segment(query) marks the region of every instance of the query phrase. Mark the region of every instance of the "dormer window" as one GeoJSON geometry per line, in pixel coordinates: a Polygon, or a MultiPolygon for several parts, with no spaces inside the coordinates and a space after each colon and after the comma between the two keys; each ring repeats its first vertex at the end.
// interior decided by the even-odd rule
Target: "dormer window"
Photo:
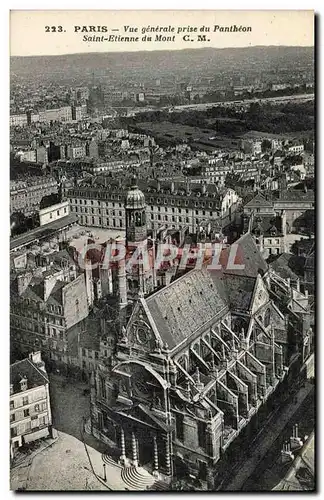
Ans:
{"type": "Polygon", "coordinates": [[[27,379],[28,378],[24,377],[20,380],[20,385],[21,391],[26,391],[27,389],[27,379]]]}

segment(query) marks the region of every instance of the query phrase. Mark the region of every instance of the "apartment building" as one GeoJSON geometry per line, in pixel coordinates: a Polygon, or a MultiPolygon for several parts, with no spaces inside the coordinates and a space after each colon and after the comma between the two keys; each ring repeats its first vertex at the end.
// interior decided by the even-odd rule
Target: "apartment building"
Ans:
{"type": "Polygon", "coordinates": [[[27,115],[25,114],[15,114],[11,115],[9,120],[10,126],[23,126],[27,125],[27,115]]]}
{"type": "Polygon", "coordinates": [[[44,362],[42,360],[40,351],[29,354],[28,358],[13,363],[10,367],[10,448],[11,458],[13,458],[18,449],[25,444],[49,436],[51,431],[52,419],[49,390],[49,382],[44,362]]]}
{"type": "Polygon", "coordinates": [[[20,211],[27,215],[32,213],[38,211],[40,202],[44,196],[57,192],[57,181],[51,176],[37,176],[31,177],[23,181],[11,181],[10,186],[10,213],[20,211]]]}
{"type": "MultiPolygon", "coordinates": [[[[188,228],[190,232],[195,232],[203,225],[218,223],[230,220],[240,201],[238,195],[232,189],[218,190],[214,184],[206,184],[151,180],[147,181],[143,179],[138,181],[138,187],[144,192],[146,201],[146,222],[148,229],[155,230],[168,227],[182,230],[188,228]]],[[[67,193],[70,202],[71,212],[77,214],[80,225],[93,226],[114,229],[118,228],[125,230],[125,211],[124,207],[125,191],[125,185],[122,179],[115,180],[107,176],[97,176],[91,185],[85,183],[71,189],[67,193]]]]}
{"type": "Polygon", "coordinates": [[[52,264],[40,267],[34,272],[28,270],[18,273],[12,279],[10,289],[11,296],[10,329],[12,345],[24,355],[35,349],[40,349],[45,359],[50,361],[57,365],[74,363],[77,356],[77,339],[81,326],[80,322],[88,316],[89,312],[86,280],[84,274],[78,274],[75,266],[66,251],[65,257],[59,251],[57,256],[51,255],[50,259],[52,264]]]}

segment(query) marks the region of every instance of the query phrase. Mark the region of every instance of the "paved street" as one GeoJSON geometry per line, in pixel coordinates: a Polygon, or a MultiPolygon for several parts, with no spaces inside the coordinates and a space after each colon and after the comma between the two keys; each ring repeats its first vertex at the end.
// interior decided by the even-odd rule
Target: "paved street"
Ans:
{"type": "Polygon", "coordinates": [[[51,447],[39,453],[34,459],[29,471],[27,485],[27,490],[32,491],[53,490],[51,491],[74,490],[103,490],[107,491],[107,488],[96,478],[91,469],[87,455],[83,443],[74,437],[64,433],[60,433],[57,442],[51,447]]]}
{"type": "Polygon", "coordinates": [[[88,385],[75,380],[67,382],[65,377],[57,375],[50,374],[50,391],[51,405],[53,417],[53,424],[56,429],[79,439],[81,439],[81,429],[83,421],[83,417],[89,418],[90,412],[90,399],[89,395],[84,395],[83,391],[88,388],[88,385]]]}
{"type": "Polygon", "coordinates": [[[303,438],[310,435],[314,429],[315,410],[314,403],[314,394],[310,394],[303,402],[299,408],[294,414],[282,432],[274,443],[269,451],[258,465],[256,470],[244,485],[242,489],[244,491],[251,491],[270,490],[275,487],[282,478],[284,474],[284,470],[279,464],[283,442],[288,441],[292,434],[293,424],[298,423],[298,431],[299,437],[303,438]]]}
{"type": "Polygon", "coordinates": [[[121,469],[111,461],[105,464],[107,481],[103,481],[103,463],[102,454],[107,451],[106,447],[91,436],[85,434],[86,448],[82,439],[81,431],[83,424],[83,417],[89,418],[89,395],[84,395],[83,391],[89,386],[74,380],[67,382],[64,376],[50,374],[50,394],[54,428],[58,430],[58,439],[53,445],[39,452],[33,459],[31,463],[22,463],[21,467],[17,467],[12,478],[11,489],[23,486],[29,491],[95,490],[99,491],[120,490],[125,490],[126,486],[121,477],[121,469]]]}
{"type": "Polygon", "coordinates": [[[268,452],[278,437],[283,431],[293,416],[306,398],[314,389],[313,384],[307,382],[304,387],[300,389],[296,395],[296,398],[287,405],[284,410],[274,417],[272,421],[268,423],[269,428],[272,432],[265,433],[261,433],[259,438],[257,439],[253,448],[253,456],[240,465],[236,474],[226,488],[226,491],[234,491],[241,490],[246,482],[256,469],[263,458],[268,452]]]}

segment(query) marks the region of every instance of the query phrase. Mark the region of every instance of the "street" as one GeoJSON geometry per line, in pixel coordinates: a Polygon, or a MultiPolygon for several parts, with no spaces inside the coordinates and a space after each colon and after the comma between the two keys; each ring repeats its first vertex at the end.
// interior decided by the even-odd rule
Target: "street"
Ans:
{"type": "Polygon", "coordinates": [[[67,381],[65,377],[59,375],[49,374],[50,384],[50,396],[54,428],[65,433],[75,437],[80,440],[81,438],[81,428],[83,424],[83,418],[89,418],[90,410],[90,399],[89,394],[84,395],[83,391],[88,388],[88,384],[82,383],[78,381],[67,381]]]}
{"type": "Polygon", "coordinates": [[[267,465],[267,455],[269,450],[273,451],[273,445],[280,442],[280,449],[285,438],[291,431],[292,425],[298,421],[298,416],[304,405],[305,407],[310,406],[309,401],[312,401],[311,406],[314,407],[313,394],[314,396],[314,386],[311,382],[306,382],[304,387],[300,388],[296,394],[294,399],[289,402],[283,410],[268,421],[266,428],[258,437],[253,445],[253,452],[251,457],[241,464],[236,464],[235,469],[236,472],[229,483],[226,487],[226,491],[231,491],[246,490],[253,491],[251,484],[247,482],[257,468],[258,478],[254,479],[259,482],[259,466],[262,462],[267,465]]]}

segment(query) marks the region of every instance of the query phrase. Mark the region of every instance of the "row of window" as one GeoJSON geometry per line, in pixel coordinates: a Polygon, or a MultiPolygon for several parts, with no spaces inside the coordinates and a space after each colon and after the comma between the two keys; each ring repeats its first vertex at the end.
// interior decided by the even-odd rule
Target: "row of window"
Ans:
{"type": "Polygon", "coordinates": [[[11,427],[10,431],[11,437],[12,438],[17,436],[18,435],[22,435],[27,432],[28,432],[32,429],[35,429],[39,427],[43,427],[48,424],[48,419],[47,415],[39,417],[23,423],[21,423],[14,427],[11,427]]]}
{"type": "MultiPolygon", "coordinates": [[[[175,200],[176,199],[160,198],[155,199],[151,197],[147,200],[150,204],[154,203],[172,206],[176,204],[177,206],[181,207],[182,205],[189,206],[189,201],[188,196],[186,200],[186,198],[175,200]]],[[[88,200],[92,207],[96,201],[97,206],[101,206],[105,207],[107,202],[99,201],[101,200],[70,198],[70,203],[73,204],[73,203],[83,205],[81,204],[88,205],[88,200]]],[[[203,201],[195,201],[194,204],[195,207],[208,208],[206,207],[212,208],[215,206],[215,202],[209,202],[207,203],[203,201]]],[[[116,199],[120,200],[122,195],[117,195],[106,193],[106,197],[112,199],[116,199]]],[[[74,193],[77,195],[85,196],[85,193],[74,193]]],[[[118,203],[120,209],[123,207],[122,203],[118,203]]],[[[114,207],[114,202],[111,202],[113,207],[114,207]]]]}
{"type": "Polygon", "coordinates": [[[102,202],[99,200],[76,199],[70,198],[70,204],[74,204],[73,203],[82,205],[83,204],[85,205],[90,204],[93,206],[95,201],[98,206],[106,207],[107,206],[109,207],[111,204],[112,208],[115,208],[115,207],[121,208],[123,207],[122,203],[116,203],[114,202],[110,203],[102,202]]]}
{"type": "MultiPolygon", "coordinates": [[[[20,399],[12,400],[10,400],[10,410],[17,408],[21,406],[25,406],[29,404],[31,401],[29,400],[29,396],[24,396],[20,399]]],[[[44,398],[45,396],[44,392],[40,392],[38,393],[33,395],[33,399],[35,400],[35,399],[39,400],[44,398]]]]}
{"type": "Polygon", "coordinates": [[[26,418],[31,416],[31,418],[37,418],[37,415],[32,415],[30,414],[35,413],[44,412],[47,408],[47,403],[43,403],[39,404],[35,404],[33,408],[27,408],[23,410],[21,416],[20,413],[22,412],[13,413],[10,414],[10,422],[14,422],[20,420],[21,417],[26,418]]]}
{"type": "MultiPolygon", "coordinates": [[[[112,212],[107,209],[105,214],[105,210],[97,209],[97,214],[100,215],[109,215],[113,217],[117,215],[115,211],[113,210],[112,212]]],[[[207,212],[204,210],[195,210],[195,214],[198,215],[202,216],[206,216],[206,215],[211,217],[213,216],[213,212],[211,211],[207,212]]],[[[88,210],[86,206],[85,208],[81,207],[80,212],[83,213],[88,213],[88,210]]],[[[123,217],[124,215],[123,211],[119,211],[118,213],[119,217],[123,217]]],[[[71,207],[72,212],[73,211],[78,212],[78,207],[71,207]]],[[[95,209],[91,208],[90,209],[90,214],[95,214],[95,209]]],[[[189,215],[189,209],[185,209],[185,213],[189,215]]],[[[178,208],[178,213],[181,214],[183,210],[179,209],[178,208]]],[[[161,207],[157,207],[159,213],[161,211],[161,207]]],[[[155,215],[151,214],[151,219],[154,220],[154,216],[155,215]]],[[[165,212],[168,212],[168,207],[165,207],[165,212]]],[[[174,208],[172,208],[172,213],[176,213],[174,208]]],[[[151,207],[151,208],[153,212],[153,207],[151,207]]]]}
{"type": "Polygon", "coordinates": [[[272,245],[273,244],[279,244],[280,242],[280,240],[278,239],[273,239],[275,240],[270,239],[266,240],[265,238],[265,243],[266,245],[268,241],[268,244],[272,245]]]}
{"type": "Polygon", "coordinates": [[[99,209],[89,208],[89,212],[87,207],[73,207],[72,205],[71,209],[72,213],[73,211],[75,212],[95,214],[111,216],[116,217],[114,216],[118,215],[122,218],[124,216],[124,212],[120,210],[117,215],[115,210],[110,210],[106,209],[106,210],[99,209]]]}
{"type": "MultiPolygon", "coordinates": [[[[62,214],[61,210],[57,210],[56,213],[57,216],[60,216],[62,214]]],[[[63,213],[65,214],[67,213],[67,209],[66,206],[63,210],[63,213]]],[[[53,217],[53,212],[50,212],[50,219],[54,218],[53,217]]]]}
{"type": "MultiPolygon", "coordinates": [[[[61,315],[63,310],[62,306],[50,304],[47,304],[47,307],[46,307],[49,312],[61,315]]],[[[30,299],[26,298],[24,302],[27,306],[31,305],[36,308],[41,309],[43,303],[30,299]]]]}
{"type": "MultiPolygon", "coordinates": [[[[100,216],[98,219],[98,224],[99,226],[116,227],[122,228],[124,227],[124,223],[122,219],[118,219],[120,220],[113,219],[111,224],[110,219],[102,219],[100,216]]],[[[80,215],[80,223],[83,224],[89,224],[94,225],[96,224],[95,219],[94,217],[89,217],[80,215]]]]}
{"type": "MultiPolygon", "coordinates": [[[[87,357],[90,359],[93,359],[93,354],[92,356],[93,351],[89,349],[82,348],[82,356],[87,357]]],[[[99,358],[99,354],[96,350],[94,353],[94,357],[97,361],[99,358]]]]}

